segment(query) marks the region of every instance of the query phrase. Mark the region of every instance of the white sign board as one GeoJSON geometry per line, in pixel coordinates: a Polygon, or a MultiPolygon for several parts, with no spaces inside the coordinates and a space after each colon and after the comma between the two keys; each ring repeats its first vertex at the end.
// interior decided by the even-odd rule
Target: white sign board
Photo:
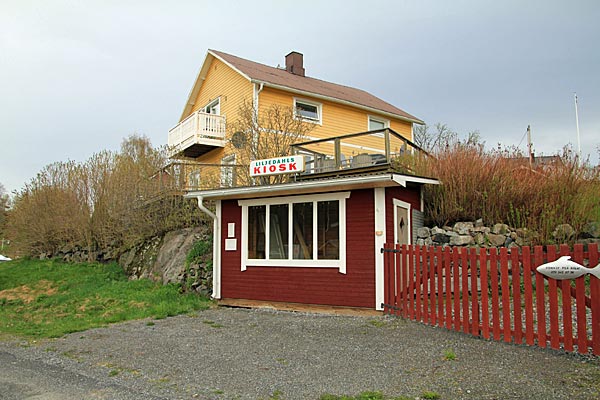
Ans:
{"type": "Polygon", "coordinates": [[[556,260],[539,266],[535,269],[540,273],[548,277],[559,280],[570,279],[575,279],[586,274],[590,274],[600,278],[600,264],[593,268],[587,268],[575,262],[570,260],[571,256],[563,256],[556,260]]]}
{"type": "Polygon", "coordinates": [[[234,239],[225,239],[225,251],[236,251],[237,249],[237,239],[233,238],[234,239]]]}
{"type": "Polygon", "coordinates": [[[304,156],[300,155],[293,155],[295,156],[290,156],[268,159],[252,161],[250,165],[250,175],[254,177],[276,175],[303,172],[305,169],[305,163],[304,156]]]}

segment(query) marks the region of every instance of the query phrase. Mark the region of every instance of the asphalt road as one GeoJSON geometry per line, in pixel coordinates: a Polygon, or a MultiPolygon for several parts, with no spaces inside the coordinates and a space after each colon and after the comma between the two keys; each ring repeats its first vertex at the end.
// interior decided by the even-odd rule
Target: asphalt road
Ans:
{"type": "Polygon", "coordinates": [[[323,394],[356,395],[364,391],[382,391],[385,395],[421,398],[425,392],[437,393],[441,399],[600,399],[600,363],[597,358],[588,358],[560,352],[494,342],[390,317],[359,317],[320,315],[301,313],[219,308],[156,321],[146,320],[134,321],[67,335],[61,338],[30,343],[22,340],[0,340],[0,399],[159,399],[318,400],[323,394]],[[445,357],[451,351],[452,359],[445,357]]]}
{"type": "MultiPolygon", "coordinates": [[[[47,400],[86,399],[119,399],[126,400],[140,399],[140,393],[110,381],[84,375],[70,370],[59,362],[52,365],[51,359],[29,359],[22,357],[22,351],[15,354],[0,350],[0,400],[20,400],[24,399],[47,400]]],[[[146,393],[142,398],[149,399],[159,399],[146,393]]]]}

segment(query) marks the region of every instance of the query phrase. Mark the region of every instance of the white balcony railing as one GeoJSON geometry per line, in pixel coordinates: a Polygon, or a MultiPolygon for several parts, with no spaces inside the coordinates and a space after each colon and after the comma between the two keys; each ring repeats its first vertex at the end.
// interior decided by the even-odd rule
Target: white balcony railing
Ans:
{"type": "Polygon", "coordinates": [[[207,146],[224,147],[225,143],[226,121],[224,116],[196,111],[170,130],[168,134],[168,144],[172,151],[172,155],[185,150],[197,144],[207,146]]]}

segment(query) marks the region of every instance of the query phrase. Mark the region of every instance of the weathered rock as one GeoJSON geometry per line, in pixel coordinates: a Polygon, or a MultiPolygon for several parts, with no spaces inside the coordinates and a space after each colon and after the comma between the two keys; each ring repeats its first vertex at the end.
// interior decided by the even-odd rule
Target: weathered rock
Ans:
{"type": "Polygon", "coordinates": [[[416,242],[416,245],[423,246],[430,246],[434,244],[432,239],[429,237],[424,239],[422,238],[418,238],[416,242]]]}
{"type": "Polygon", "coordinates": [[[553,238],[557,241],[561,242],[562,241],[567,241],[571,239],[575,236],[576,233],[572,226],[568,224],[559,224],[555,229],[552,234],[553,238]]]}
{"type": "Polygon", "coordinates": [[[480,246],[485,244],[485,237],[483,233],[479,232],[478,232],[473,236],[474,242],[475,244],[480,245],[480,246]]]}
{"type": "Polygon", "coordinates": [[[134,275],[138,278],[149,278],[155,280],[158,278],[157,274],[153,273],[152,269],[157,256],[162,241],[160,237],[154,237],[145,242],[135,246],[123,254],[119,259],[119,263],[129,276],[131,279],[134,275]]]}
{"type": "Polygon", "coordinates": [[[431,233],[431,232],[430,228],[426,227],[422,227],[417,229],[417,238],[423,239],[428,238],[430,237],[431,233]]]}
{"type": "Polygon", "coordinates": [[[435,233],[437,234],[431,236],[432,241],[437,244],[445,244],[450,242],[450,236],[444,233],[435,233]]]}
{"type": "Polygon", "coordinates": [[[482,226],[480,227],[474,227],[472,231],[475,233],[479,233],[488,234],[492,231],[491,230],[489,227],[482,226]]]}
{"type": "Polygon", "coordinates": [[[436,226],[430,229],[430,235],[433,236],[437,234],[446,234],[446,231],[443,229],[436,226]]]}
{"type": "Polygon", "coordinates": [[[492,228],[492,233],[495,234],[499,234],[504,235],[509,234],[510,231],[508,225],[499,223],[497,224],[495,224],[492,228]]]}
{"type": "Polygon", "coordinates": [[[469,235],[458,235],[450,238],[450,240],[449,244],[453,246],[464,246],[473,244],[474,242],[473,238],[469,235]]]}
{"type": "Polygon", "coordinates": [[[453,226],[453,231],[459,234],[460,235],[466,235],[470,234],[470,232],[474,227],[473,223],[471,222],[458,222],[453,226]]]}
{"type": "Polygon", "coordinates": [[[590,222],[585,225],[582,229],[578,236],[579,238],[583,239],[596,238],[600,238],[600,224],[595,222],[590,222]]]}
{"type": "Polygon", "coordinates": [[[156,276],[161,276],[162,283],[180,282],[185,275],[185,260],[194,243],[202,237],[205,232],[205,228],[189,228],[167,233],[164,238],[161,245],[151,271],[156,276]]]}
{"type": "Polygon", "coordinates": [[[476,220],[474,226],[475,228],[479,228],[484,227],[484,224],[482,219],[481,218],[476,220]]]}
{"type": "Polygon", "coordinates": [[[492,246],[498,247],[503,246],[506,240],[506,236],[501,234],[497,234],[491,233],[487,235],[486,236],[486,241],[492,246]]]}

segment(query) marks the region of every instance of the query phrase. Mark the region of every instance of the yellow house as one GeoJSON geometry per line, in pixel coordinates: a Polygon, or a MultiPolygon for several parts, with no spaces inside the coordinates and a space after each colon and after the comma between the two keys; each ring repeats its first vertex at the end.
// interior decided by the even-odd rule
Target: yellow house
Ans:
{"type": "Polygon", "coordinates": [[[307,155],[313,172],[320,172],[352,166],[365,167],[383,160],[389,161],[390,155],[399,154],[410,148],[419,148],[412,143],[413,124],[424,124],[421,120],[402,110],[362,90],[329,82],[306,76],[303,64],[303,55],[293,51],[285,57],[285,68],[268,66],[215,50],[209,49],[186,102],[178,124],[169,131],[168,142],[174,158],[181,159],[186,166],[187,186],[193,188],[223,186],[233,186],[235,181],[236,149],[244,145],[236,142],[231,126],[238,116],[243,104],[250,104],[259,116],[273,106],[287,107],[295,113],[295,117],[311,125],[311,129],[298,146],[289,150],[307,155]]]}

